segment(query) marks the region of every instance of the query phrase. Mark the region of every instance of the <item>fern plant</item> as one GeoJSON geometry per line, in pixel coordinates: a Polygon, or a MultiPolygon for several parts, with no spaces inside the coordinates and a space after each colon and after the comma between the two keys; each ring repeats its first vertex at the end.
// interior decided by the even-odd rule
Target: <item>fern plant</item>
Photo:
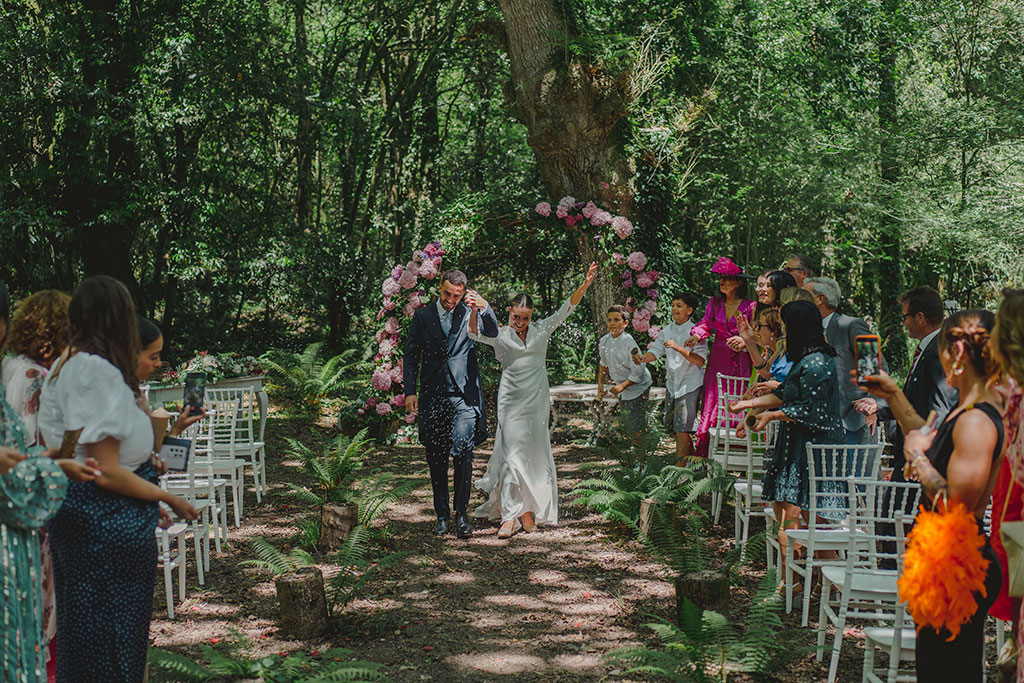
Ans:
{"type": "Polygon", "coordinates": [[[308,486],[300,486],[289,483],[289,494],[305,502],[316,505],[320,508],[327,503],[338,503],[352,501],[355,497],[352,486],[356,473],[362,465],[364,460],[373,449],[374,441],[368,438],[366,428],[351,437],[341,434],[323,448],[319,454],[315,453],[303,443],[293,438],[286,438],[289,445],[286,453],[300,462],[302,471],[312,477],[313,483],[308,486]]]}
{"type": "Polygon", "coordinates": [[[284,655],[276,654],[254,658],[243,653],[238,644],[226,644],[218,648],[203,644],[200,648],[205,663],[198,663],[182,655],[158,648],[150,648],[148,652],[150,679],[154,683],[204,683],[212,681],[258,680],[267,683],[313,683],[330,681],[377,682],[388,681],[383,665],[371,662],[354,660],[352,650],[336,648],[325,651],[317,658],[300,652],[284,655]]]}
{"type": "Polygon", "coordinates": [[[371,581],[378,572],[396,564],[409,556],[412,552],[406,551],[393,553],[372,561],[367,558],[369,529],[361,524],[353,528],[331,560],[338,570],[327,581],[327,596],[330,611],[344,606],[353,600],[361,589],[371,581]]]}
{"type": "MultiPolygon", "coordinates": [[[[412,553],[406,551],[393,553],[372,560],[368,557],[370,534],[366,526],[358,525],[353,528],[336,553],[328,557],[327,561],[332,567],[327,570],[326,591],[329,613],[333,614],[336,609],[343,607],[353,600],[378,572],[396,564],[412,553]]],[[[253,566],[266,571],[275,577],[315,565],[314,556],[299,547],[286,554],[264,539],[257,537],[250,540],[258,558],[242,561],[240,565],[253,566]]]]}
{"type": "Polygon", "coordinates": [[[356,389],[359,363],[354,360],[355,349],[348,349],[333,357],[325,360],[321,358],[322,343],[316,342],[308,345],[302,353],[295,353],[282,350],[272,350],[263,355],[260,360],[266,368],[270,382],[269,387],[291,403],[301,414],[318,414],[327,398],[338,397],[351,392],[356,389]]]}
{"type": "Polygon", "coordinates": [[[258,556],[257,559],[246,560],[238,563],[242,566],[254,566],[269,572],[275,577],[292,572],[305,567],[313,566],[315,561],[311,554],[302,548],[295,548],[287,555],[263,538],[253,537],[250,542],[258,556]]]}
{"type": "Polygon", "coordinates": [[[782,599],[776,591],[775,571],[770,569],[760,583],[748,614],[737,622],[748,625],[741,631],[721,614],[708,610],[703,611],[689,601],[683,606],[679,625],[663,620],[645,625],[654,631],[663,647],[659,648],[642,647],[621,649],[606,655],[609,662],[630,667],[624,674],[685,683],[713,683],[726,681],[730,672],[743,672],[762,676],[778,670],[794,657],[801,655],[809,649],[794,646],[801,633],[784,627],[781,619],[782,599]]]}

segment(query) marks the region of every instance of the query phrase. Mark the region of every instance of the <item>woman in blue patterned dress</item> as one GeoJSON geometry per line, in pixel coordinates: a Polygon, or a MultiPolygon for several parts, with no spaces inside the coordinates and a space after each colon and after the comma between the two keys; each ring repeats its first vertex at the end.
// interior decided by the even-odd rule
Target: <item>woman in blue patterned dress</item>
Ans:
{"type": "Polygon", "coordinates": [[[773,502],[774,513],[780,525],[779,533],[780,555],[784,558],[786,542],[785,529],[801,527],[810,503],[809,480],[806,445],[810,443],[825,444],[843,444],[844,434],[841,419],[841,400],[835,362],[836,350],[825,341],[820,314],[811,302],[794,300],[783,307],[781,313],[788,343],[788,353],[794,365],[783,384],[767,395],[734,403],[729,408],[735,412],[762,409],[753,430],[762,430],[772,419],[780,422],[771,462],[764,470],[762,499],[773,502]]]}
{"type": "Polygon", "coordinates": [[[81,429],[74,459],[96,458],[101,473],[95,482],[70,484],[64,505],[48,526],[53,553],[57,601],[57,679],[63,683],[93,682],[138,683],[144,679],[157,559],[154,531],[158,521],[158,501],[168,504],[180,519],[194,520],[197,512],[188,502],[159,488],[150,458],[153,445],[152,422],[140,406],[137,375],[139,339],[133,302],[125,286],[110,277],[100,276],[87,279],[76,289],[70,304],[71,339],[68,349],[47,377],[41,396],[39,424],[46,443],[60,443],[65,431],[81,429]]]}

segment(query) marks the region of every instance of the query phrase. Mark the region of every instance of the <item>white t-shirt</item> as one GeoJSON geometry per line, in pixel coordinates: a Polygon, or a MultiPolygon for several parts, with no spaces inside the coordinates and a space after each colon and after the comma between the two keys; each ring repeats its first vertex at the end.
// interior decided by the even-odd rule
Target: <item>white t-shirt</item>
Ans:
{"type": "MultiPolygon", "coordinates": [[[[679,398],[703,386],[704,367],[698,367],[685,358],[684,355],[673,349],[666,349],[666,342],[671,340],[682,346],[691,335],[691,331],[694,325],[691,319],[681,325],[673,322],[664,328],[648,350],[657,358],[666,357],[666,389],[671,398],[679,398]]],[[[690,350],[695,354],[706,360],[708,353],[706,341],[701,341],[690,350]]]]}
{"type": "Polygon", "coordinates": [[[61,368],[56,378],[52,375],[57,365],[52,368],[43,386],[40,402],[39,426],[48,447],[52,448],[61,446],[64,431],[83,428],[75,452],[75,459],[81,462],[85,460],[85,444],[97,443],[110,436],[120,441],[119,462],[125,468],[134,470],[151,456],[154,442],[152,424],[149,417],[137,404],[134,394],[117,368],[101,356],[80,352],[70,358],[61,368]]]}
{"type": "Polygon", "coordinates": [[[652,381],[650,373],[644,364],[636,365],[632,360],[631,351],[639,348],[629,333],[624,332],[615,338],[609,333],[602,337],[599,343],[600,366],[608,368],[612,380],[616,385],[628,379],[634,383],[625,389],[618,397],[623,400],[631,400],[639,397],[651,386],[652,381]]]}

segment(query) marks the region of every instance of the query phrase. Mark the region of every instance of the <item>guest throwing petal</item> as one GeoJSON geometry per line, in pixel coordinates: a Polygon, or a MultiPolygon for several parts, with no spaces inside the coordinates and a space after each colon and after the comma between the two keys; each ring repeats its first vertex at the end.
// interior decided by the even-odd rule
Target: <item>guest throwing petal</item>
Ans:
{"type": "Polygon", "coordinates": [[[572,313],[593,281],[597,270],[596,264],[591,262],[584,282],[554,315],[531,324],[534,304],[528,294],[517,294],[509,307],[509,325],[500,329],[495,336],[480,335],[478,328],[478,311],[487,308],[487,303],[478,297],[470,303],[473,307],[469,323],[469,335],[472,340],[492,346],[503,369],[498,394],[497,414],[498,420],[493,452],[483,478],[475,482],[475,486],[489,494],[489,500],[475,510],[475,517],[503,520],[498,532],[500,538],[509,538],[519,526],[526,532],[533,532],[538,524],[556,524],[558,520],[557,478],[547,427],[550,409],[549,386],[546,368],[546,353],[551,335],[572,313]]]}
{"type": "Polygon", "coordinates": [[[745,281],[753,278],[727,257],[720,257],[711,270],[718,275],[720,295],[714,297],[708,302],[703,319],[692,329],[692,336],[686,341],[686,346],[693,347],[700,341],[714,335],[714,340],[709,351],[709,358],[704,377],[704,388],[703,409],[697,432],[696,456],[707,457],[709,443],[708,432],[717,419],[718,375],[750,377],[752,373],[752,364],[743,339],[739,336],[738,313],[750,320],[756,303],[744,297],[745,281]]]}

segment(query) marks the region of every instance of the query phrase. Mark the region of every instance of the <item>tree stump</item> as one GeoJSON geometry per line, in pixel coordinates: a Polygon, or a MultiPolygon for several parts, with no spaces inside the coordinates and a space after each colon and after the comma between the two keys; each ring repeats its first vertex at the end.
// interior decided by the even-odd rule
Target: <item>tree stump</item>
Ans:
{"type": "Polygon", "coordinates": [[[728,615],[729,601],[729,583],[727,574],[723,572],[714,570],[701,570],[676,577],[675,582],[678,622],[682,623],[682,610],[684,603],[688,599],[703,610],[711,610],[724,615],[728,615]]]}
{"type": "Polygon", "coordinates": [[[328,614],[323,575],[319,568],[313,567],[304,567],[275,579],[275,583],[279,602],[279,616],[282,630],[298,639],[307,639],[321,634],[327,626],[328,614]]]}
{"type": "Polygon", "coordinates": [[[321,544],[327,549],[336,550],[345,539],[358,521],[358,504],[354,502],[347,502],[343,503],[326,503],[321,510],[321,544]]]}
{"type": "MultiPolygon", "coordinates": [[[[644,536],[649,536],[652,517],[652,513],[659,504],[655,500],[647,498],[641,501],[639,521],[639,528],[644,536]]],[[[674,526],[681,525],[681,520],[677,519],[679,515],[677,508],[676,503],[671,501],[664,504],[666,514],[670,515],[674,526]]]]}

